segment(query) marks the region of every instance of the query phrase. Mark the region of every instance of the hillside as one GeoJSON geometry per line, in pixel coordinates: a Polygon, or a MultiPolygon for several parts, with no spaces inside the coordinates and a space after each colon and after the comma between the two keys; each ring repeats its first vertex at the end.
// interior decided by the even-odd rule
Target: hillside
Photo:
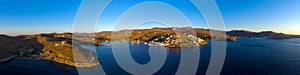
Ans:
{"type": "Polygon", "coordinates": [[[0,35],[0,47],[1,45],[0,49],[1,53],[0,51],[0,59],[2,59],[10,56],[16,54],[18,54],[18,46],[19,48],[21,43],[20,39],[16,39],[5,35],[0,35]]]}
{"type": "Polygon", "coordinates": [[[89,57],[89,56],[91,52],[93,56],[97,55],[95,53],[89,50],[81,48],[78,44],[73,44],[76,46],[72,46],[72,38],[72,34],[68,33],[57,34],[53,33],[54,34],[48,34],[28,35],[24,35],[13,37],[12,37],[1,35],[0,40],[0,44],[2,47],[0,48],[1,58],[5,58],[10,56],[13,55],[18,55],[18,58],[35,59],[43,59],[53,61],[64,64],[72,66],[81,67],[89,67],[96,66],[100,63],[97,60],[96,62],[94,58],[89,57]],[[75,60],[74,56],[75,57],[77,58],[75,60]],[[91,60],[94,60],[94,61],[91,62],[91,60]],[[71,49],[74,48],[74,50],[71,49]]]}
{"type": "Polygon", "coordinates": [[[37,39],[25,39],[21,37],[13,37],[2,35],[0,35],[0,47],[1,45],[0,49],[1,53],[0,51],[0,57],[1,59],[4,58],[8,57],[12,55],[16,55],[20,53],[19,52],[30,48],[31,47],[36,48],[34,49],[39,49],[39,50],[43,48],[43,45],[41,43],[37,42],[37,39]]]}
{"type": "Polygon", "coordinates": [[[143,43],[151,45],[158,45],[168,47],[196,47],[204,45],[211,39],[213,38],[215,40],[223,40],[236,41],[236,38],[231,36],[229,36],[227,35],[223,32],[215,30],[204,29],[198,28],[184,27],[180,28],[176,27],[170,28],[159,28],[155,27],[157,28],[147,29],[142,29],[128,30],[112,31],[108,31],[95,33],[95,35],[97,42],[119,41],[129,41],[135,43],[143,42],[143,43]],[[218,35],[226,35],[226,36],[227,37],[220,36],[216,36],[212,37],[210,34],[210,31],[218,35]]]}
{"type": "MultiPolygon", "coordinates": [[[[209,40],[211,38],[209,30],[210,31],[209,29],[195,28],[187,27],[179,28],[175,27],[173,28],[161,28],[143,29],[127,30],[113,31],[109,31],[99,32],[95,33],[95,37],[98,38],[96,39],[102,42],[106,41],[110,41],[113,34],[113,39],[116,40],[120,41],[128,39],[127,40],[133,41],[137,39],[140,39],[142,41],[146,41],[152,37],[161,34],[179,35],[184,34],[189,34],[194,35],[201,38],[209,40]]],[[[227,36],[227,40],[234,41],[235,39],[230,36],[227,36]]],[[[224,32],[213,30],[211,30],[218,34],[224,34],[224,32]]],[[[220,35],[219,37],[221,37],[220,35]]]]}

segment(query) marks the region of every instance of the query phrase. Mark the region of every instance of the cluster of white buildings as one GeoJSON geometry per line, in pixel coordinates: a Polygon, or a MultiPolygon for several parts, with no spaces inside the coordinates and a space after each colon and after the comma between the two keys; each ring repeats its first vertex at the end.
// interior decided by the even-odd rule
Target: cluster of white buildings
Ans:
{"type": "Polygon", "coordinates": [[[192,40],[193,43],[197,44],[203,42],[204,42],[206,41],[193,35],[188,35],[188,39],[192,40]]]}

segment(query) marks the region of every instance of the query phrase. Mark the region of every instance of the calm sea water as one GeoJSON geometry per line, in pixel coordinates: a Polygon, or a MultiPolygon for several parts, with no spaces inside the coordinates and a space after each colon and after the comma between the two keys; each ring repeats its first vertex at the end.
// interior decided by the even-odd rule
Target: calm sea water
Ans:
{"type": "MultiPolygon", "coordinates": [[[[236,42],[227,42],[227,52],[225,62],[221,74],[226,75],[237,75],[235,74],[244,75],[279,75],[289,75],[300,74],[300,39],[295,39],[275,40],[256,38],[241,38],[236,42]]],[[[52,62],[48,61],[40,60],[22,60],[18,59],[7,63],[0,64],[0,75],[23,74],[38,75],[42,74],[51,75],[70,75],[77,74],[76,69],[74,68],[52,62]]],[[[107,74],[127,75],[128,73],[124,70],[122,70],[115,60],[111,48],[108,46],[104,46],[102,47],[96,47],[96,51],[102,63],[101,65],[107,74]]],[[[180,58],[180,48],[167,48],[167,58],[165,63],[161,69],[156,73],[154,73],[158,75],[175,74],[177,70],[179,64],[180,58]]],[[[132,56],[135,61],[141,64],[145,64],[149,62],[151,58],[148,53],[149,46],[142,44],[137,44],[133,45],[130,45],[130,51],[132,56]]],[[[205,74],[209,63],[210,57],[211,48],[210,44],[200,47],[200,60],[197,75],[205,74]]],[[[94,46],[83,46],[86,48],[91,48],[94,46]]]]}

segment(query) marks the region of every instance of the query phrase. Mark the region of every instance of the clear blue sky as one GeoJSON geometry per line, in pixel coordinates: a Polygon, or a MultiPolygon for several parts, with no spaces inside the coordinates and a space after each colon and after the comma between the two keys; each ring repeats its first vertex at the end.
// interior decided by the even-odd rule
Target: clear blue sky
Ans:
{"type": "MultiPolygon", "coordinates": [[[[0,34],[7,34],[11,35],[24,34],[31,34],[49,32],[68,32],[72,31],[73,27],[74,20],[77,12],[78,7],[80,6],[81,0],[0,0],[0,34]]],[[[286,33],[293,34],[300,34],[300,0],[216,0],[224,20],[225,26],[227,30],[246,29],[246,30],[257,31],[271,30],[273,31],[286,33]]],[[[111,4],[107,8],[101,17],[99,24],[100,24],[97,28],[98,31],[105,31],[114,29],[114,25],[119,16],[129,8],[134,5],[149,0],[113,0],[111,4]]],[[[151,0],[154,1],[159,1],[167,3],[171,5],[181,11],[192,23],[193,27],[207,28],[204,21],[202,16],[197,10],[189,1],[183,0],[151,0]]],[[[149,25],[142,27],[145,28],[149,28],[159,26],[154,24],[153,26],[149,25]]],[[[162,11],[167,8],[161,7],[163,8],[157,8],[157,11],[162,11]]]]}

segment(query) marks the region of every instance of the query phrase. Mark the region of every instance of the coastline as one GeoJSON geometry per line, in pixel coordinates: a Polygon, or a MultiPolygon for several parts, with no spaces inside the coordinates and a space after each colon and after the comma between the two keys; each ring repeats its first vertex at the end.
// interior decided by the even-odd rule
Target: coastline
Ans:
{"type": "Polygon", "coordinates": [[[17,57],[17,55],[13,55],[2,59],[0,59],[0,64],[3,63],[8,62],[16,57],[17,57]]]}

